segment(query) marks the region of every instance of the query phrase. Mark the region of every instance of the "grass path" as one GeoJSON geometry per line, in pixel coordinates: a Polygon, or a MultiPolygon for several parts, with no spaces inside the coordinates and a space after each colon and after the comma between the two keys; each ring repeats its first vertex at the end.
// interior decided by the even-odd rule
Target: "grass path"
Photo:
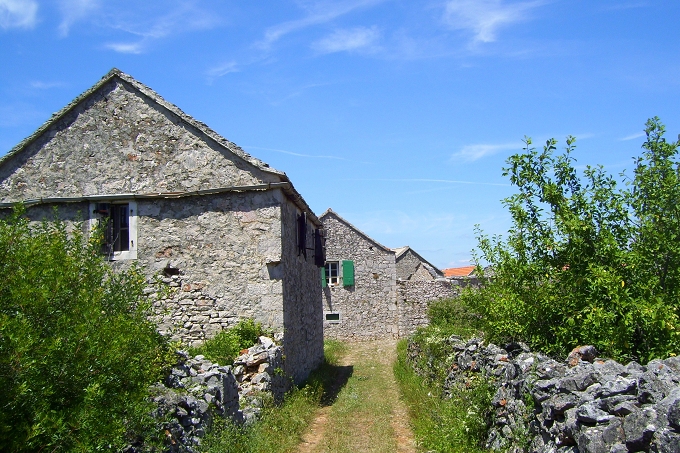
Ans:
{"type": "Polygon", "coordinates": [[[381,452],[416,453],[413,435],[409,426],[408,412],[400,397],[397,383],[394,377],[392,368],[396,358],[396,340],[375,340],[375,341],[351,342],[346,343],[346,350],[337,369],[336,385],[342,386],[335,401],[330,401],[317,412],[298,449],[298,453],[336,452],[340,453],[381,452]]]}

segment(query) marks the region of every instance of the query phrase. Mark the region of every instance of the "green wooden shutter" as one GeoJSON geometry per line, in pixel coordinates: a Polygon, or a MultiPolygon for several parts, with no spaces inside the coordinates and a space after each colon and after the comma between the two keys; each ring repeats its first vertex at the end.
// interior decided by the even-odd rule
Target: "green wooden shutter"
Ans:
{"type": "Polygon", "coordinates": [[[325,266],[321,266],[323,267],[320,267],[321,281],[321,286],[323,287],[327,287],[326,272],[325,266]]]}
{"type": "Polygon", "coordinates": [[[354,286],[355,282],[354,275],[354,265],[353,261],[349,260],[342,260],[342,272],[343,286],[354,286]]]}

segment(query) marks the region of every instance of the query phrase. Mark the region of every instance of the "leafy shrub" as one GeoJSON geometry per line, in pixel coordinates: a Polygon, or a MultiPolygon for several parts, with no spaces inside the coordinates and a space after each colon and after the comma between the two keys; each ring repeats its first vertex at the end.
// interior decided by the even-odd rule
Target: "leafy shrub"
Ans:
{"type": "Polygon", "coordinates": [[[494,276],[481,291],[464,291],[461,302],[483,316],[483,327],[492,341],[522,340],[546,352],[561,355],[579,344],[593,344],[604,354],[620,360],[665,357],[680,350],[680,205],[680,161],[678,157],[678,142],[668,143],[663,137],[665,128],[656,117],[647,122],[643,155],[635,160],[634,178],[628,178],[627,189],[618,189],[616,180],[600,167],[585,167],[582,178],[578,176],[572,155],[575,139],[569,136],[565,153],[554,156],[556,141],[551,138],[540,152],[531,147],[531,140],[527,139],[524,153],[510,157],[504,172],[520,192],[504,200],[513,220],[513,225],[506,239],[478,234],[481,259],[491,264],[494,276]]]}
{"type": "Polygon", "coordinates": [[[0,221],[0,312],[0,400],[4,403],[0,415],[0,450],[17,452],[30,451],[80,451],[119,450],[142,433],[154,432],[147,395],[149,385],[160,378],[169,353],[166,343],[147,318],[148,306],[142,295],[144,279],[136,266],[117,274],[101,259],[97,240],[87,241],[79,228],[69,235],[63,223],[54,221],[32,228],[19,207],[9,219],[0,221]]]}
{"type": "Polygon", "coordinates": [[[265,334],[261,324],[251,319],[245,319],[240,321],[234,327],[221,331],[214,337],[206,341],[199,346],[190,349],[190,353],[193,355],[201,354],[210,360],[224,365],[231,364],[243,349],[253,346],[258,341],[258,337],[265,334]]]}

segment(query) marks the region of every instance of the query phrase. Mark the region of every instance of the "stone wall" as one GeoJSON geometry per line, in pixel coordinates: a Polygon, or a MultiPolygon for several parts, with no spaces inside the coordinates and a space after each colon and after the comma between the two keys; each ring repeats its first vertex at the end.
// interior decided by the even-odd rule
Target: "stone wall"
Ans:
{"type": "MultiPolygon", "coordinates": [[[[446,340],[451,360],[450,371],[443,384],[444,396],[450,395],[452,388],[465,389],[477,374],[496,388],[491,404],[491,424],[485,446],[494,451],[549,453],[614,453],[635,452],[676,453],[680,451],[680,358],[672,357],[665,360],[654,360],[643,366],[633,361],[626,365],[600,357],[593,346],[576,347],[563,363],[538,353],[533,353],[522,343],[514,343],[500,347],[475,338],[465,341],[455,335],[446,340]]],[[[421,353],[413,341],[408,348],[409,359],[413,360],[421,353]]]]}
{"type": "Polygon", "coordinates": [[[326,261],[352,260],[354,264],[355,285],[351,286],[330,286],[323,289],[323,313],[339,313],[340,317],[339,322],[324,321],[324,335],[329,338],[374,338],[398,336],[398,324],[396,300],[396,281],[395,254],[359,233],[352,227],[332,213],[322,217],[327,236],[326,245],[326,261]]]}
{"type": "Polygon", "coordinates": [[[283,307],[284,346],[286,353],[284,368],[286,374],[292,376],[296,384],[300,383],[323,361],[323,308],[319,303],[321,292],[320,272],[314,261],[313,225],[308,222],[306,239],[307,249],[307,256],[298,253],[297,240],[297,217],[300,213],[291,203],[284,203],[282,207],[282,255],[281,264],[273,266],[282,266],[282,275],[271,267],[269,268],[274,277],[283,278],[283,307]]]}
{"type": "Polygon", "coordinates": [[[409,249],[403,252],[403,254],[396,259],[396,266],[397,280],[435,280],[437,277],[435,271],[431,267],[425,263],[409,248],[409,249]]]}
{"type": "MultiPolygon", "coordinates": [[[[323,358],[321,288],[313,256],[303,260],[296,256],[295,210],[310,210],[283,173],[273,169],[243,151],[127,75],[115,70],[72,102],[0,161],[0,203],[55,197],[77,199],[104,196],[122,203],[130,202],[130,222],[136,222],[136,241],[130,233],[130,251],[118,254],[132,259],[111,262],[117,268],[139,263],[149,282],[147,293],[153,302],[160,331],[192,345],[245,318],[253,318],[278,332],[286,332],[288,362],[286,371],[299,383],[323,358]],[[274,188],[269,183],[282,183],[274,188]]],[[[72,226],[79,217],[85,230],[91,214],[89,202],[60,202],[29,207],[29,215],[36,220],[50,216],[53,205],[59,208],[59,217],[72,226]]]]}
{"type": "Polygon", "coordinates": [[[432,281],[397,281],[397,304],[399,328],[399,337],[405,337],[410,335],[415,331],[417,327],[427,325],[429,322],[427,315],[428,304],[432,301],[440,299],[456,297],[459,293],[459,287],[452,285],[450,281],[443,279],[432,281]]]}
{"type": "Polygon", "coordinates": [[[128,193],[152,193],[195,190],[278,181],[276,176],[262,171],[230,153],[200,131],[173,115],[164,107],[141,95],[136,88],[119,79],[113,79],[58,121],[20,153],[6,157],[0,166],[0,202],[11,202],[50,196],[64,197],[101,194],[128,193]]]}
{"type": "Polygon", "coordinates": [[[173,200],[138,201],[138,261],[150,278],[171,270],[179,275],[165,278],[172,278],[170,290],[157,293],[158,320],[161,331],[191,343],[213,336],[216,332],[237,322],[243,318],[252,318],[278,330],[283,330],[283,282],[270,272],[271,263],[278,263],[281,259],[281,192],[272,191],[224,194],[173,200]]]}

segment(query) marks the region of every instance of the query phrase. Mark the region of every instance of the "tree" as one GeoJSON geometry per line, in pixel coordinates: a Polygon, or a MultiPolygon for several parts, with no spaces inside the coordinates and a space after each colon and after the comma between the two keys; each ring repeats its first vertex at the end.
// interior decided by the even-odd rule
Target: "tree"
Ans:
{"type": "Polygon", "coordinates": [[[668,143],[663,139],[664,129],[658,118],[652,118],[646,124],[647,139],[642,156],[635,160],[635,175],[626,189],[619,189],[615,178],[607,174],[602,166],[587,167],[580,177],[574,165],[575,138],[569,136],[564,154],[555,155],[557,140],[548,140],[540,152],[531,146],[531,140],[526,138],[524,152],[509,158],[504,173],[519,192],[504,200],[514,222],[507,238],[489,237],[478,231],[480,259],[491,264],[495,276],[479,293],[466,293],[462,299],[484,315],[485,329],[494,340],[523,340],[552,354],[562,354],[580,344],[592,344],[611,357],[622,359],[647,359],[666,356],[680,349],[680,338],[677,323],[680,307],[677,298],[680,287],[680,214],[677,202],[680,198],[680,167],[678,159],[678,143],[668,143]]]}
{"type": "Polygon", "coordinates": [[[136,267],[116,273],[102,260],[97,239],[88,241],[78,227],[67,235],[66,225],[58,221],[32,226],[19,207],[9,219],[0,221],[0,365],[0,451],[81,451],[120,450],[137,435],[152,429],[151,408],[147,399],[149,385],[159,379],[168,353],[167,344],[147,318],[148,306],[142,294],[144,279],[136,267]]]}

